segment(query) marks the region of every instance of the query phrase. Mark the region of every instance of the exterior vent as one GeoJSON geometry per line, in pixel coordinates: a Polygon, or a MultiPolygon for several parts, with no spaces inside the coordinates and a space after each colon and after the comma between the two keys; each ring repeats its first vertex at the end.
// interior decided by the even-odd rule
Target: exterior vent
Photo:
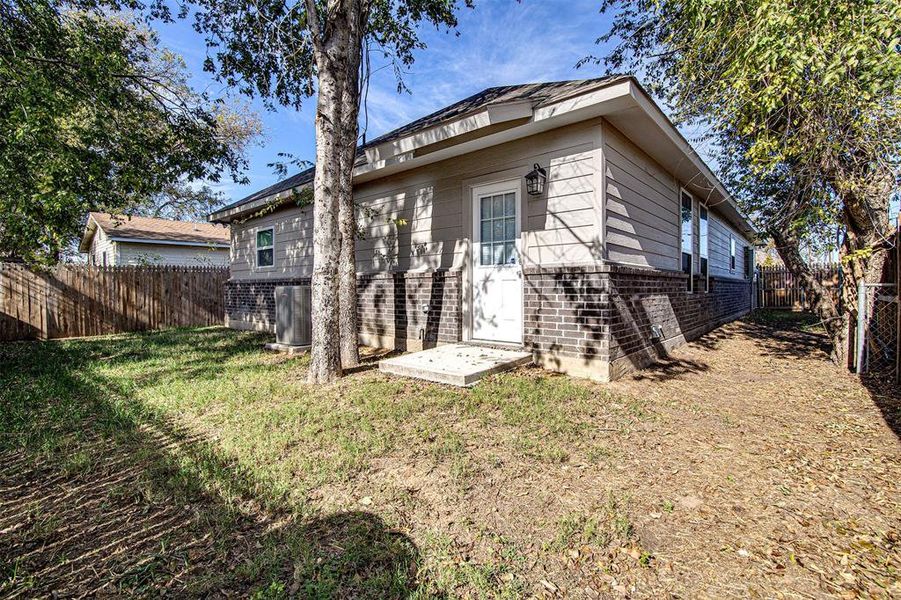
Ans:
{"type": "Polygon", "coordinates": [[[278,344],[289,346],[311,346],[311,289],[309,285],[301,285],[299,286],[275,286],[276,328],[276,340],[278,344]]]}

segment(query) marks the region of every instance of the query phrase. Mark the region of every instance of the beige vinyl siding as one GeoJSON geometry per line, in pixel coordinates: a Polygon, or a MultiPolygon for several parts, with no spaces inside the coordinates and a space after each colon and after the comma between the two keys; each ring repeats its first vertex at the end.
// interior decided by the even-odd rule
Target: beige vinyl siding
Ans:
{"type": "Polygon", "coordinates": [[[102,229],[98,227],[91,242],[90,257],[92,264],[99,266],[103,266],[103,253],[106,252],[107,258],[107,266],[115,266],[117,263],[117,244],[108,238],[109,237],[102,229]]]}
{"type": "MultiPolygon", "coordinates": [[[[583,263],[601,261],[597,191],[600,131],[598,120],[579,123],[361,184],[354,190],[364,239],[357,240],[357,267],[360,272],[419,270],[439,268],[461,268],[465,262],[471,228],[469,184],[514,179],[521,187],[523,264],[583,263]],[[523,176],[538,162],[548,171],[547,194],[532,198],[525,193],[523,176]]],[[[311,209],[291,207],[232,226],[232,277],[236,279],[306,277],[312,273],[311,209]],[[275,226],[275,268],[254,269],[255,229],[275,226]]]]}
{"type": "Polygon", "coordinates": [[[231,234],[232,240],[231,277],[237,279],[302,277],[309,277],[312,273],[312,206],[302,207],[292,206],[269,214],[240,223],[231,223],[231,234]],[[273,227],[274,249],[274,265],[269,267],[256,268],[256,231],[273,227]]]}
{"type": "Polygon", "coordinates": [[[709,249],[710,259],[710,275],[720,277],[745,278],[745,250],[749,245],[748,241],[718,215],[711,211],[709,228],[710,234],[709,249]],[[730,270],[730,233],[736,241],[736,265],[734,270],[730,270]]]}
{"type": "Polygon", "coordinates": [[[117,265],[161,265],[184,266],[227,266],[229,262],[229,250],[225,248],[204,247],[176,245],[136,243],[120,241],[115,243],[118,251],[117,265]]]}
{"type": "Polygon", "coordinates": [[[680,269],[679,258],[680,249],[679,188],[674,178],[611,125],[604,123],[604,147],[606,170],[606,214],[607,256],[610,261],[647,267],[674,270],[680,269]]]}

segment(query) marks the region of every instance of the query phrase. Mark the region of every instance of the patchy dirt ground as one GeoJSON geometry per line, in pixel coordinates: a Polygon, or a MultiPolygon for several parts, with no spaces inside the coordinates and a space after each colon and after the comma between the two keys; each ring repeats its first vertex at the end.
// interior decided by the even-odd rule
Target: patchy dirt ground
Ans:
{"type": "Polygon", "coordinates": [[[667,363],[612,384],[600,385],[528,369],[490,379],[471,391],[391,378],[366,368],[328,389],[304,388],[304,363],[259,355],[256,338],[225,332],[118,339],[122,342],[20,346],[0,352],[0,405],[6,412],[0,473],[0,593],[11,597],[108,594],[285,597],[894,597],[901,597],[901,398],[895,387],[841,373],[828,363],[821,336],[801,319],[765,315],[726,326],[676,351],[667,363]],[[168,349],[179,344],[200,350],[186,363],[184,348],[168,349]]]}

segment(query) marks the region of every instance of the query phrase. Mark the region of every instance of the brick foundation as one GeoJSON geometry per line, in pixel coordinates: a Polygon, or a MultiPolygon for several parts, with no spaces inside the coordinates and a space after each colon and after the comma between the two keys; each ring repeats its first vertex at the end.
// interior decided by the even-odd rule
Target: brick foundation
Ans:
{"type": "Polygon", "coordinates": [[[524,345],[533,351],[539,363],[548,368],[607,381],[647,365],[677,346],[750,311],[750,282],[743,280],[710,277],[709,292],[688,293],[686,276],[680,273],[625,267],[614,264],[588,267],[528,268],[524,270],[524,345]],[[660,325],[663,335],[658,339],[652,338],[652,325],[660,325]]]}
{"type": "Polygon", "coordinates": [[[411,350],[433,347],[439,344],[458,342],[462,339],[461,276],[459,271],[438,270],[440,271],[362,274],[358,276],[358,304],[361,342],[371,346],[411,350]]]}
{"type": "MultiPolygon", "coordinates": [[[[524,344],[546,368],[607,381],[648,365],[668,351],[750,311],[751,289],[747,280],[710,277],[709,291],[689,293],[685,274],[612,265],[524,269],[524,344]],[[659,325],[663,334],[658,340],[652,337],[652,325],[659,325]]],[[[460,271],[443,270],[426,272],[375,273],[358,275],[360,341],[369,346],[414,350],[462,340],[462,279],[460,271]]],[[[309,283],[308,279],[267,280],[232,280],[226,284],[226,325],[236,328],[275,331],[274,287],[309,283]]]]}
{"type": "MultiPolygon", "coordinates": [[[[462,332],[461,299],[461,277],[458,271],[441,270],[429,272],[374,273],[358,275],[358,302],[360,337],[362,343],[378,347],[415,350],[460,341],[462,332]]],[[[231,328],[270,331],[275,331],[275,312],[274,291],[276,286],[309,284],[310,279],[281,279],[277,280],[232,280],[226,283],[226,325],[231,328]]]]}
{"type": "Polygon", "coordinates": [[[294,278],[292,279],[253,280],[229,280],[225,287],[225,326],[236,329],[266,331],[275,332],[275,287],[286,285],[307,285],[311,282],[309,278],[294,278]]]}

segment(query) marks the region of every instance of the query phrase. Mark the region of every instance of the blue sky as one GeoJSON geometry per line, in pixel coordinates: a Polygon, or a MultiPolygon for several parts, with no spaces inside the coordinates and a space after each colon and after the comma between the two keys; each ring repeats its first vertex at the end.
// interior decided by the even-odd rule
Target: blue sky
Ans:
{"type": "MultiPolygon", "coordinates": [[[[403,79],[411,93],[397,94],[397,82],[392,69],[376,70],[379,65],[375,56],[372,60],[374,72],[368,97],[368,140],[488,87],[529,82],[587,78],[602,75],[602,66],[588,65],[576,70],[575,64],[586,55],[603,56],[606,48],[595,44],[596,38],[610,28],[611,15],[599,13],[600,0],[477,0],[476,7],[459,12],[458,36],[425,26],[420,33],[427,48],[416,53],[416,62],[403,79]]],[[[280,152],[290,153],[302,159],[314,160],[314,125],[315,99],[311,98],[300,112],[285,108],[268,112],[259,101],[251,103],[263,119],[265,136],[250,152],[249,185],[238,185],[228,180],[214,186],[226,195],[226,201],[237,200],[278,180],[269,164],[276,161],[280,152]]],[[[184,56],[196,86],[219,97],[230,92],[201,71],[206,52],[203,38],[195,33],[188,22],[157,26],[162,44],[184,56]]],[[[698,152],[714,167],[705,143],[699,140],[698,131],[682,130],[698,152]]],[[[897,215],[899,201],[894,198],[891,213],[897,215]]]]}
{"type": "MultiPolygon", "coordinates": [[[[368,98],[369,125],[367,135],[368,140],[490,86],[540,81],[587,78],[601,75],[601,66],[586,66],[577,70],[574,65],[584,56],[601,52],[594,42],[607,28],[611,16],[599,14],[600,0],[480,0],[474,9],[463,9],[459,14],[459,37],[426,26],[421,32],[427,48],[416,53],[416,62],[403,79],[411,93],[398,94],[396,80],[391,68],[374,72],[368,98]]],[[[236,200],[278,180],[268,164],[276,160],[278,152],[289,152],[302,159],[313,160],[315,99],[311,99],[299,112],[287,108],[269,113],[258,101],[252,104],[264,121],[265,137],[250,153],[249,185],[240,186],[228,181],[217,186],[230,200],[236,200]]],[[[222,95],[229,92],[201,71],[206,52],[203,38],[192,30],[188,22],[157,26],[162,44],[183,56],[193,76],[194,85],[215,95],[222,95]]],[[[373,56],[373,70],[379,65],[373,56]]]]}

